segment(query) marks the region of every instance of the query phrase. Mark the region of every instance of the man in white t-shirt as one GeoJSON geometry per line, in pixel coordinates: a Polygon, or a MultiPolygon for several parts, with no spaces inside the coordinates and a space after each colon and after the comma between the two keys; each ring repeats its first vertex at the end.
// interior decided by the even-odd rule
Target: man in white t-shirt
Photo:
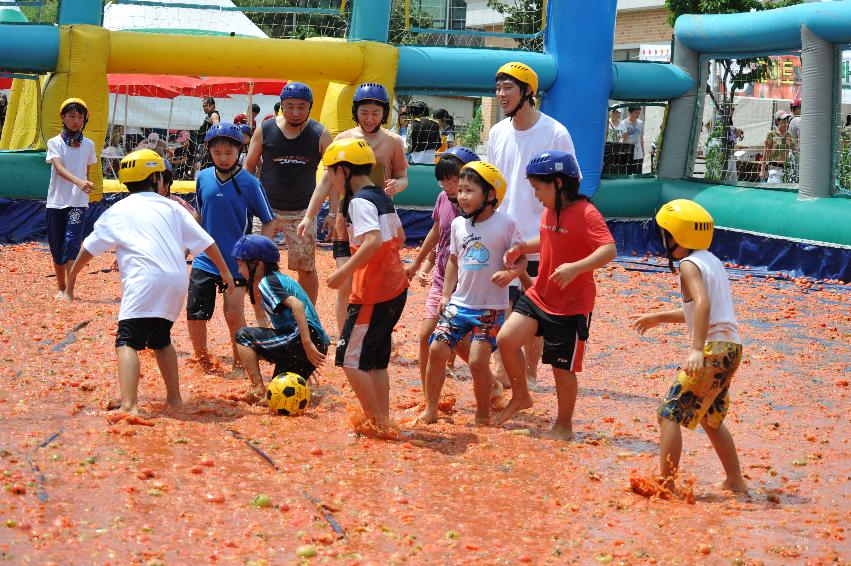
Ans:
{"type": "MultiPolygon", "coordinates": [[[[535,97],[538,86],[538,75],[524,63],[512,62],[502,66],[496,73],[496,98],[507,118],[494,125],[489,134],[487,153],[487,161],[497,167],[507,179],[507,191],[498,209],[508,214],[516,223],[522,238],[526,241],[539,237],[540,222],[544,207],[535,196],[534,190],[526,177],[526,166],[533,156],[546,150],[559,150],[575,155],[575,149],[570,135],[565,126],[535,108],[535,97]]],[[[542,338],[534,338],[526,345],[527,377],[532,388],[536,388],[536,375],[543,348],[542,338]]],[[[540,254],[528,255],[527,273],[531,277],[537,277],[540,254]]],[[[512,304],[522,295],[519,286],[510,288],[510,296],[512,304]]],[[[508,385],[508,380],[500,364],[495,376],[504,385],[508,385]]]]}
{"type": "Polygon", "coordinates": [[[95,147],[92,140],[84,136],[83,132],[89,116],[86,102],[77,98],[69,98],[60,105],[60,115],[63,125],[59,135],[49,139],[47,143],[46,161],[51,164],[51,174],[46,203],[47,240],[51,252],[58,291],[55,298],[59,299],[64,295],[67,274],[80,248],[89,196],[94,184],[89,179],[89,168],[97,162],[95,147]]]}
{"type": "Polygon", "coordinates": [[[641,107],[637,106],[630,106],[628,109],[629,116],[623,123],[625,127],[623,142],[633,145],[633,158],[628,169],[628,174],[641,174],[643,169],[643,164],[645,149],[643,136],[644,132],[644,125],[643,121],[639,119],[641,112],[641,107]]]}
{"type": "Polygon", "coordinates": [[[218,267],[229,292],[235,287],[227,265],[213,239],[180,204],[158,194],[163,184],[162,174],[166,169],[163,159],[151,150],[145,149],[127,155],[120,163],[119,181],[125,184],[131,194],[115,204],[98,219],[91,234],[86,238],[69,274],[64,299],[73,302],[76,278],[81,270],[94,257],[112,249],[116,250],[122,286],[122,295],[115,342],[121,398],[120,410],[129,414],[138,413],[137,400],[139,373],[138,350],[153,349],[166,387],[168,404],[179,405],[181,401],[176,353],[171,343],[170,331],[183,306],[189,281],[183,250],[188,249],[194,255],[204,252],[218,267]]]}

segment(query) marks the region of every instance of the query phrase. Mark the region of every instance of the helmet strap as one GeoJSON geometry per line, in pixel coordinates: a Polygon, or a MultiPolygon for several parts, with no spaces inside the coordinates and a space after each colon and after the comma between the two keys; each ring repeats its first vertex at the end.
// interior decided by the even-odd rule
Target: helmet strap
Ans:
{"type": "Polygon", "coordinates": [[[517,113],[521,111],[526,102],[532,100],[532,95],[526,93],[526,88],[531,88],[527,84],[523,83],[523,87],[524,91],[518,103],[514,109],[506,114],[506,116],[513,120],[517,113]]]}
{"type": "Polygon", "coordinates": [[[471,224],[475,227],[475,223],[479,216],[486,208],[489,205],[497,206],[498,202],[495,198],[491,200],[487,200],[482,202],[478,208],[474,211],[470,213],[466,213],[462,210],[460,210],[460,214],[465,218],[471,220],[471,224]]]}
{"type": "Polygon", "coordinates": [[[666,250],[666,256],[668,260],[671,273],[676,273],[676,269],[674,265],[674,261],[673,252],[679,245],[671,237],[672,243],[668,243],[668,232],[664,229],[660,229],[663,246],[666,250]]]}
{"type": "Polygon", "coordinates": [[[257,260],[248,260],[246,261],[249,271],[249,273],[247,281],[248,291],[251,304],[254,305],[255,303],[254,290],[254,284],[257,265],[257,260]]]}

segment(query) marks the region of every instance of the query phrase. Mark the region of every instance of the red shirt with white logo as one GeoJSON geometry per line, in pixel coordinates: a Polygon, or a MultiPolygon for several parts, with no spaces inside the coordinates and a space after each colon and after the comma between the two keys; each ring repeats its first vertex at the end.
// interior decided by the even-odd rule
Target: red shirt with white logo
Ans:
{"type": "Polygon", "coordinates": [[[562,290],[549,276],[562,264],[575,262],[584,259],[600,247],[615,242],[602,216],[593,204],[581,199],[562,209],[557,223],[555,212],[546,208],[541,216],[540,233],[541,255],[538,278],[526,294],[539,308],[552,315],[566,316],[580,314],[587,315],[594,309],[596,290],[592,270],[579,275],[562,290]]]}

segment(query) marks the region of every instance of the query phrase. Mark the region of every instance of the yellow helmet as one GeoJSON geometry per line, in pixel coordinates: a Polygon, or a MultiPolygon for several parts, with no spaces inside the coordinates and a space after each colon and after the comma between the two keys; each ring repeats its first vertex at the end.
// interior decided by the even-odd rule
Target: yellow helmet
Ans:
{"type": "Polygon", "coordinates": [[[685,199],[676,199],[663,205],[657,213],[655,218],[658,226],[668,231],[678,245],[691,250],[697,250],[708,249],[712,240],[714,228],[714,222],[712,216],[701,206],[693,201],[685,199]]]}
{"type": "Polygon", "coordinates": [[[118,175],[120,183],[137,182],[143,181],[156,172],[162,172],[166,170],[165,164],[163,158],[153,150],[147,149],[143,149],[130,153],[121,159],[118,175]]]}
{"type": "Polygon", "coordinates": [[[521,82],[528,84],[531,88],[533,97],[537,92],[539,83],[537,74],[526,64],[518,62],[510,62],[505,64],[498,69],[497,74],[506,74],[516,79],[521,82]]]}
{"type": "Polygon", "coordinates": [[[351,138],[336,141],[330,144],[325,151],[322,158],[322,164],[327,167],[335,165],[339,163],[349,163],[353,165],[372,165],[376,164],[376,159],[374,153],[369,144],[361,139],[351,138]]]}
{"type": "Polygon", "coordinates": [[[68,98],[60,104],[60,109],[59,111],[61,115],[66,107],[72,104],[77,104],[82,106],[86,110],[86,114],[88,113],[88,109],[87,105],[83,99],[77,98],[68,98]]]}
{"type": "Polygon", "coordinates": [[[497,204],[502,201],[506,191],[507,184],[505,179],[501,172],[495,166],[483,161],[474,161],[465,165],[462,169],[471,169],[477,173],[495,189],[497,204]]]}

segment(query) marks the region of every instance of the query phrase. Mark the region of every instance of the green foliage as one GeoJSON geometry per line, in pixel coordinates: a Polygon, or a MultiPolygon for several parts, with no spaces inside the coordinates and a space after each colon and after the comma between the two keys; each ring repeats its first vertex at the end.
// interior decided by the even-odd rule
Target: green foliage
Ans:
{"type": "MultiPolygon", "coordinates": [[[[418,34],[409,32],[406,28],[405,13],[405,0],[393,0],[391,14],[388,43],[395,45],[403,45],[426,44],[428,39],[428,34],[418,34]]],[[[431,28],[433,24],[431,15],[424,11],[417,9],[411,4],[409,13],[410,27],[431,28]]]]}
{"type": "Polygon", "coordinates": [[[476,99],[476,105],[473,118],[467,123],[464,132],[457,136],[457,144],[470,148],[474,150],[481,142],[481,135],[483,127],[483,123],[481,103],[481,99],[476,99]]]}
{"type": "Polygon", "coordinates": [[[44,0],[44,7],[20,7],[21,10],[30,23],[56,23],[58,16],[58,8],[59,0],[44,0]]]}
{"type": "Polygon", "coordinates": [[[843,126],[840,131],[838,165],[838,173],[837,177],[838,185],[838,192],[844,195],[851,196],[851,127],[843,126]]]}
{"type": "MultiPolygon", "coordinates": [[[[543,25],[543,13],[546,0],[487,0],[487,6],[504,16],[504,29],[505,33],[536,34],[541,30],[543,25]]],[[[517,39],[518,45],[521,49],[532,51],[541,51],[543,47],[543,37],[526,39],[517,39]]]]}
{"type": "MultiPolygon", "coordinates": [[[[344,12],[332,15],[316,14],[264,13],[246,11],[245,15],[271,38],[285,38],[304,39],[317,36],[343,38],[347,30],[351,14],[351,6],[349,1],[344,12]]],[[[235,5],[242,8],[261,7],[280,7],[289,6],[303,8],[316,8],[340,10],[342,0],[234,0],[235,5]]]]}

